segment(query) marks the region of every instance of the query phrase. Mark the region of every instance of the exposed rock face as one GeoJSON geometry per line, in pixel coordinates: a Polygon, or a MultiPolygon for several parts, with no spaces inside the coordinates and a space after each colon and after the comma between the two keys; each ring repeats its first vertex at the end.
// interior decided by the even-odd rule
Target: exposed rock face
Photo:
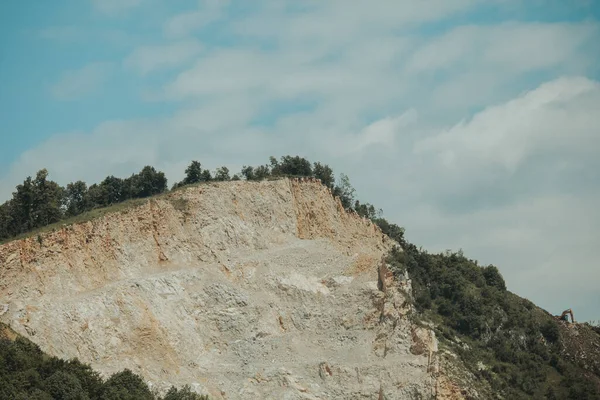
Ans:
{"type": "Polygon", "coordinates": [[[435,338],[426,329],[414,327],[406,316],[412,310],[405,291],[410,282],[395,282],[381,258],[395,244],[374,225],[345,210],[320,183],[282,180],[265,182],[230,182],[191,187],[151,200],[147,204],[36,238],[15,241],[0,247],[0,285],[1,321],[40,345],[47,353],[66,358],[77,357],[107,375],[129,367],[160,389],[190,383],[195,390],[218,399],[375,399],[382,394],[388,399],[432,398],[437,388],[432,363],[437,350],[435,338]]]}

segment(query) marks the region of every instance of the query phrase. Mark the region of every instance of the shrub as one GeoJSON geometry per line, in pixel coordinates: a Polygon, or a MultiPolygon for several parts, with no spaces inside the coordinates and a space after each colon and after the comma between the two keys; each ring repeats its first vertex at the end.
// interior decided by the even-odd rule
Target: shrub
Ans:
{"type": "Polygon", "coordinates": [[[182,388],[178,390],[177,388],[171,387],[163,399],[164,400],[208,400],[208,396],[204,395],[200,395],[192,392],[190,387],[187,385],[182,388]]]}
{"type": "Polygon", "coordinates": [[[83,388],[79,380],[73,375],[64,371],[57,371],[44,382],[44,387],[47,393],[56,399],[73,400],[88,400],[89,397],[83,388]]]}
{"type": "Polygon", "coordinates": [[[483,268],[483,274],[487,285],[494,287],[500,290],[505,291],[506,289],[506,285],[504,279],[500,273],[497,267],[493,266],[492,264],[487,267],[483,268]]]}
{"type": "Polygon", "coordinates": [[[558,324],[552,320],[548,320],[540,326],[540,331],[546,340],[552,343],[554,343],[558,341],[560,337],[558,324]]]}
{"type": "Polygon", "coordinates": [[[155,398],[142,378],[126,368],[124,371],[114,374],[107,380],[102,389],[100,399],[103,400],[152,400],[155,398]]]}

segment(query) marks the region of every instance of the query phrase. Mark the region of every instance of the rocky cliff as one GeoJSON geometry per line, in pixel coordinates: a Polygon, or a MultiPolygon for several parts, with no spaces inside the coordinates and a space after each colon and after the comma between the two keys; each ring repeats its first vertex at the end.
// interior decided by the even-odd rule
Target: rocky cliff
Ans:
{"type": "Polygon", "coordinates": [[[195,390],[218,399],[380,399],[429,398],[445,392],[447,398],[460,397],[447,378],[438,376],[436,362],[437,343],[432,331],[412,324],[410,317],[410,280],[395,281],[382,263],[382,256],[395,244],[372,223],[346,211],[324,186],[314,181],[303,182],[285,179],[275,181],[214,183],[190,187],[148,200],[144,205],[111,214],[89,222],[67,226],[53,232],[5,244],[0,247],[0,320],[38,344],[45,352],[65,358],[78,357],[106,375],[128,367],[159,389],[190,383],[195,390]]]}

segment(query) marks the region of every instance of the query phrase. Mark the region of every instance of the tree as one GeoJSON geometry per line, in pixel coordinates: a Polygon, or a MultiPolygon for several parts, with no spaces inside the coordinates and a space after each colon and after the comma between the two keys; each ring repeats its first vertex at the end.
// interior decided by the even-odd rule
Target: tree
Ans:
{"type": "Polygon", "coordinates": [[[100,400],[154,400],[154,397],[143,379],[128,369],[112,375],[105,383],[101,391],[100,400]]]}
{"type": "Polygon", "coordinates": [[[329,166],[325,164],[321,164],[320,162],[315,162],[313,165],[313,173],[315,178],[320,179],[323,184],[328,187],[333,189],[335,184],[335,180],[334,175],[332,170],[329,166]]]}
{"type": "Polygon", "coordinates": [[[44,385],[46,390],[54,399],[75,400],[87,400],[90,399],[83,389],[80,381],[76,377],[69,373],[64,371],[57,371],[46,380],[44,385]]]}
{"type": "Polygon", "coordinates": [[[271,176],[270,168],[266,165],[261,165],[257,167],[256,167],[254,171],[254,176],[255,180],[263,180],[271,176]]]}
{"type": "Polygon", "coordinates": [[[91,208],[91,204],[88,193],[88,189],[86,183],[82,181],[76,181],[67,185],[65,193],[65,202],[66,210],[65,214],[70,217],[75,216],[87,211],[91,208]]]}
{"type": "MultiPolygon", "coordinates": [[[[16,400],[54,400],[54,398],[48,393],[36,388],[35,388],[30,391],[31,392],[23,393],[23,392],[18,395],[17,394],[14,398],[16,400]]],[[[0,396],[0,398],[12,398],[14,397],[4,397],[0,396]]]]}
{"type": "Polygon", "coordinates": [[[271,171],[274,174],[272,175],[277,175],[279,166],[279,162],[278,161],[274,156],[270,156],[269,159],[271,171]]]}
{"type": "Polygon", "coordinates": [[[540,326],[540,331],[547,341],[554,343],[559,340],[560,337],[558,325],[555,321],[551,320],[547,320],[545,323],[540,326]]]}
{"type": "Polygon", "coordinates": [[[483,274],[487,285],[494,287],[502,291],[506,291],[506,285],[504,279],[500,273],[497,267],[491,265],[487,266],[483,268],[483,274]]]}
{"type": "Polygon", "coordinates": [[[131,197],[130,191],[131,181],[131,177],[126,180],[111,175],[107,177],[98,185],[91,185],[88,191],[90,200],[93,206],[97,206],[104,207],[121,202],[131,197]]]}
{"type": "Polygon", "coordinates": [[[299,156],[292,156],[289,155],[281,157],[281,162],[277,163],[272,156],[270,160],[271,164],[271,174],[274,176],[279,176],[283,175],[292,176],[313,176],[311,164],[308,160],[299,156]]]}
{"type": "Polygon", "coordinates": [[[92,184],[88,189],[88,196],[89,208],[92,209],[105,206],[104,199],[103,191],[99,184],[92,184]]]}
{"type": "Polygon", "coordinates": [[[47,179],[49,172],[45,169],[41,169],[36,175],[34,182],[32,206],[33,210],[32,214],[34,227],[40,227],[45,226],[59,221],[62,217],[62,204],[64,196],[64,189],[55,182],[47,179]]]}
{"type": "Polygon", "coordinates": [[[34,180],[28,176],[23,183],[17,186],[12,199],[9,204],[4,207],[2,218],[5,223],[10,223],[10,226],[1,229],[12,236],[29,231],[35,228],[47,225],[58,221],[62,218],[63,214],[62,208],[64,195],[64,189],[55,182],[48,180],[48,171],[45,169],[38,171],[34,180]]]}
{"type": "Polygon", "coordinates": [[[334,196],[338,196],[341,202],[345,209],[351,209],[354,200],[354,196],[355,190],[350,183],[348,176],[344,174],[340,174],[340,184],[336,186],[333,191],[334,196]]]}
{"type": "Polygon", "coordinates": [[[262,165],[257,167],[247,166],[243,166],[241,172],[245,179],[249,181],[259,181],[265,179],[271,175],[269,166],[265,165],[262,165]]]}
{"type": "Polygon", "coordinates": [[[407,247],[406,242],[404,238],[405,229],[395,224],[389,223],[386,219],[382,218],[378,218],[373,221],[379,226],[383,233],[400,244],[403,248],[407,247]]]}
{"type": "Polygon", "coordinates": [[[13,227],[11,211],[12,211],[11,206],[11,202],[10,200],[0,205],[0,240],[13,236],[13,227]]]}
{"type": "Polygon", "coordinates": [[[167,393],[163,399],[164,400],[208,400],[208,396],[199,394],[192,392],[190,387],[191,386],[187,385],[182,388],[178,390],[178,389],[172,386],[167,393]]]}
{"type": "Polygon", "coordinates": [[[167,188],[167,180],[164,173],[157,171],[154,167],[146,166],[140,171],[140,173],[131,177],[131,193],[133,198],[142,198],[147,197],[164,192],[167,188]]]}
{"type": "Polygon", "coordinates": [[[361,204],[357,199],[354,205],[354,209],[360,216],[365,217],[372,220],[375,220],[381,217],[382,211],[381,209],[377,210],[375,208],[372,204],[367,203],[361,204]]]}
{"type": "Polygon", "coordinates": [[[111,175],[101,182],[100,186],[103,196],[105,205],[109,205],[121,202],[131,197],[130,190],[124,179],[118,178],[111,175]]]}
{"type": "Polygon", "coordinates": [[[185,185],[197,183],[203,181],[203,173],[201,163],[197,161],[192,161],[190,165],[186,168],[185,173],[186,175],[182,182],[185,185]]]}
{"type": "Polygon", "coordinates": [[[229,169],[225,166],[221,166],[223,167],[218,168],[215,175],[214,179],[217,181],[228,181],[230,180],[229,169]]]}
{"type": "Polygon", "coordinates": [[[254,174],[254,167],[244,165],[241,170],[241,175],[248,181],[254,180],[255,175],[254,174]]]}
{"type": "Polygon", "coordinates": [[[212,180],[212,177],[210,172],[208,169],[204,169],[206,170],[203,170],[202,175],[201,174],[202,180],[200,181],[207,182],[208,182],[212,180]]]}
{"type": "Polygon", "coordinates": [[[31,177],[27,177],[23,183],[24,184],[17,185],[16,190],[13,194],[10,210],[13,227],[13,234],[16,235],[30,230],[34,228],[34,200],[35,196],[34,191],[34,185],[31,177]]]}
{"type": "Polygon", "coordinates": [[[186,168],[185,173],[186,174],[183,180],[173,185],[173,189],[186,185],[195,184],[201,182],[207,182],[213,179],[209,170],[205,169],[203,170],[200,162],[196,161],[192,161],[190,165],[186,168]]]}
{"type": "Polygon", "coordinates": [[[59,368],[71,374],[77,378],[86,392],[91,398],[95,398],[99,395],[104,383],[99,373],[92,369],[90,365],[82,363],[77,359],[70,359],[62,362],[59,366],[59,368]]]}

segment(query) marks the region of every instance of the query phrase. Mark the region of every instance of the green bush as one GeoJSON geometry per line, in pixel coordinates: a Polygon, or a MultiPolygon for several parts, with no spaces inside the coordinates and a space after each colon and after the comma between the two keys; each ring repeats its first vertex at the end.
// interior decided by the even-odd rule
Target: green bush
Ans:
{"type": "Polygon", "coordinates": [[[178,389],[174,387],[171,387],[163,399],[164,400],[208,400],[208,396],[202,395],[197,394],[191,391],[190,387],[187,385],[182,388],[178,389]]]}
{"type": "Polygon", "coordinates": [[[493,266],[492,264],[487,267],[483,268],[483,275],[488,286],[496,287],[498,289],[503,291],[506,290],[506,285],[504,280],[497,267],[493,266]]]}
{"type": "Polygon", "coordinates": [[[73,375],[67,372],[58,370],[45,380],[43,385],[46,392],[56,399],[73,400],[88,400],[89,398],[88,394],[84,391],[80,381],[73,375]]]}
{"type": "Polygon", "coordinates": [[[140,377],[126,368],[124,371],[114,374],[106,381],[101,390],[100,399],[103,400],[154,400],[154,397],[145,382],[140,377]]]}
{"type": "MultiPolygon", "coordinates": [[[[76,360],[67,361],[45,355],[36,344],[24,338],[18,337],[13,341],[0,336],[0,399],[33,400],[160,400],[150,390],[142,378],[129,370],[125,370],[114,374],[105,381],[91,367],[76,360]]],[[[181,389],[171,388],[163,400],[208,400],[208,396],[203,396],[193,393],[188,385],[181,389]]],[[[0,334],[7,328],[0,323],[0,334]]]]}
{"type": "Polygon", "coordinates": [[[560,337],[559,332],[558,324],[553,320],[549,320],[540,326],[540,331],[546,340],[552,343],[554,343],[558,341],[560,337]]]}

